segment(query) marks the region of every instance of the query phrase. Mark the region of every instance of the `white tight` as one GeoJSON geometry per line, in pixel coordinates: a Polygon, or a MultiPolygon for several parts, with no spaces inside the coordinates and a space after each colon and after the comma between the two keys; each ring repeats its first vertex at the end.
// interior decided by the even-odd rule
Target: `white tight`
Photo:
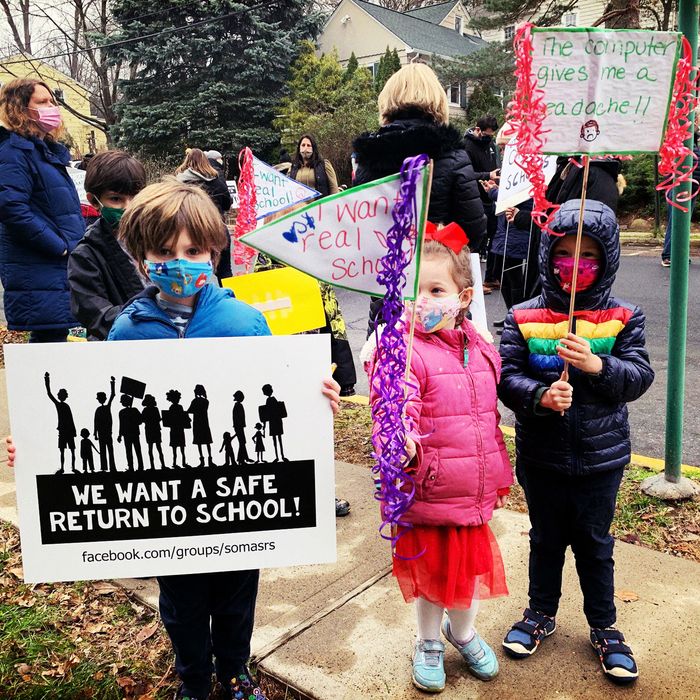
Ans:
{"type": "MultiPolygon", "coordinates": [[[[415,602],[419,639],[440,639],[440,628],[444,612],[444,608],[423,598],[417,598],[415,602]]],[[[463,643],[469,641],[474,633],[474,623],[479,605],[478,599],[474,598],[470,607],[466,609],[449,609],[448,613],[452,635],[458,641],[463,643]]]]}

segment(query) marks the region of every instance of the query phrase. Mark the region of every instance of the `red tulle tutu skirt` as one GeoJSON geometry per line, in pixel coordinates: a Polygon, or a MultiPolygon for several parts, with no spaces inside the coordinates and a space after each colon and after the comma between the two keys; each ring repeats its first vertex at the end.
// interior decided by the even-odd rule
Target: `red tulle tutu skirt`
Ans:
{"type": "Polygon", "coordinates": [[[468,608],[474,598],[482,599],[508,595],[502,558],[496,539],[488,524],[470,527],[442,526],[416,526],[404,530],[396,545],[396,554],[393,558],[393,574],[396,578],[404,598],[408,603],[419,597],[447,608],[468,608]]]}

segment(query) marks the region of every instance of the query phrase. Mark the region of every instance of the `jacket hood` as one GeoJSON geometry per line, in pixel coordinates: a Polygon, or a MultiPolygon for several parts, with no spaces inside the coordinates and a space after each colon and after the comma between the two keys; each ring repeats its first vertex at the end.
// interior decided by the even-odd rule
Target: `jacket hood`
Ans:
{"type": "Polygon", "coordinates": [[[208,182],[216,179],[216,176],[207,176],[191,169],[192,168],[188,168],[176,176],[176,179],[181,182],[188,184],[192,183],[196,184],[200,184],[203,182],[208,182]]]}
{"type": "MultiPolygon", "coordinates": [[[[592,287],[576,294],[575,310],[588,310],[598,308],[607,302],[619,265],[620,254],[619,227],[615,214],[606,204],[593,200],[586,200],[583,218],[583,233],[596,241],[602,250],[601,269],[599,277],[592,287]]],[[[560,237],[553,235],[543,235],[541,241],[539,263],[543,289],[542,294],[546,306],[560,312],[568,312],[570,296],[563,291],[553,273],[550,262],[551,250],[560,237]]],[[[577,234],[581,199],[566,201],[556,213],[552,226],[554,232],[566,235],[577,234]]]]}
{"type": "Polygon", "coordinates": [[[405,158],[421,153],[425,153],[434,160],[454,150],[463,148],[463,141],[459,133],[454,127],[447,125],[438,125],[426,118],[408,118],[396,120],[390,124],[382,127],[376,132],[360,135],[352,144],[359,164],[373,171],[398,172],[405,158]]]}

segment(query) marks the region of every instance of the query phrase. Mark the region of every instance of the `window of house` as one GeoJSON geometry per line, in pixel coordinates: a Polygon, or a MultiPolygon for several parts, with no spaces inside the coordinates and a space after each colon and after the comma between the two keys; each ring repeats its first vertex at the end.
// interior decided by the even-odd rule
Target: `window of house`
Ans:
{"type": "Polygon", "coordinates": [[[461,16],[456,16],[455,19],[455,32],[456,30],[459,34],[463,34],[462,33],[463,20],[461,16]]]}
{"type": "Polygon", "coordinates": [[[373,80],[374,79],[376,79],[379,67],[379,62],[375,62],[368,66],[367,66],[371,72],[373,80]]]}
{"type": "Polygon", "coordinates": [[[572,12],[568,12],[563,15],[563,22],[564,26],[568,27],[572,27],[577,26],[577,17],[576,13],[572,12]]]}
{"type": "Polygon", "coordinates": [[[514,24],[509,26],[505,27],[504,32],[506,41],[510,41],[514,39],[515,32],[515,28],[514,24]]]}
{"type": "Polygon", "coordinates": [[[449,102],[455,105],[461,105],[461,86],[459,83],[455,83],[449,85],[446,90],[449,102]]]}

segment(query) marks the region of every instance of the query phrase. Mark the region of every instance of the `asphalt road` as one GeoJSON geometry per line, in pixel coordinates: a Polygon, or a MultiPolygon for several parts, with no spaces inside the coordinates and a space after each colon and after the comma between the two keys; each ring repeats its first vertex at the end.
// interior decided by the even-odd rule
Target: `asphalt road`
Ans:
{"type": "MultiPolygon", "coordinates": [[[[646,314],[647,345],[657,378],[648,392],[641,399],[629,405],[633,452],[663,459],[664,447],[668,332],[669,269],[661,267],[658,250],[626,248],[614,288],[615,296],[640,305],[646,314]]],[[[684,441],[683,462],[700,466],[700,260],[696,258],[690,268],[689,302],[684,425],[684,441]]],[[[358,393],[367,394],[367,381],[357,358],[365,339],[368,302],[365,296],[341,290],[336,290],[345,319],[358,370],[358,393]]],[[[489,322],[501,319],[506,311],[503,302],[497,292],[485,297],[489,322]]],[[[513,426],[513,415],[503,409],[503,422],[513,426]]]]}

